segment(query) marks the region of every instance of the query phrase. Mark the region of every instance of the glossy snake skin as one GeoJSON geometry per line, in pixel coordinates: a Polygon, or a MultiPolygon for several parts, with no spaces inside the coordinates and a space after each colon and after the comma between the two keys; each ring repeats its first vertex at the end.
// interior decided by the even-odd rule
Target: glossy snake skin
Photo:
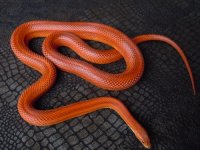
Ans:
{"type": "Polygon", "coordinates": [[[125,106],[117,99],[110,97],[101,97],[88,100],[49,110],[39,110],[34,107],[34,105],[37,99],[51,88],[56,78],[56,70],[55,66],[64,71],[75,74],[95,85],[104,89],[111,90],[124,90],[134,85],[141,78],[144,68],[144,62],[142,54],[136,45],[137,44],[148,41],[155,40],[166,42],[176,49],[182,58],[189,73],[194,93],[195,95],[195,87],[192,72],[186,57],[179,46],[174,42],[168,38],[160,35],[153,34],[141,35],[136,37],[131,40],[123,33],[111,27],[101,24],[86,22],[65,22],[43,21],[33,21],[20,25],[14,32],[11,39],[11,46],[16,56],[25,64],[41,73],[40,79],[26,89],[24,91],[19,98],[18,106],[18,110],[22,118],[31,124],[39,126],[44,126],[56,124],[72,118],[76,117],[104,108],[110,108],[116,111],[128,125],[142,144],[147,148],[151,147],[149,136],[146,131],[129,112],[125,106]],[[114,62],[122,58],[123,57],[126,63],[126,68],[124,72],[116,74],[109,73],[96,68],[91,64],[72,58],[67,57],[59,53],[57,50],[61,46],[66,46],[72,49],[81,57],[89,62],[100,64],[106,64],[114,62]],[[45,57],[39,55],[33,52],[28,48],[28,44],[31,39],[45,36],[46,38],[43,44],[43,53],[45,57]],[[91,47],[84,43],[85,42],[81,39],[98,41],[104,43],[113,47],[114,49],[100,51],[91,47]]]}

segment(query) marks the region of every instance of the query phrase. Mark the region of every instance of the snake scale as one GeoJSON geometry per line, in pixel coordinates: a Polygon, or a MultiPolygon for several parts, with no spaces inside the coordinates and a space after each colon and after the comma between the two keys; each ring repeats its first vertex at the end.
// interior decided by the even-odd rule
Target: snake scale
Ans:
{"type": "Polygon", "coordinates": [[[34,104],[37,100],[40,97],[52,87],[56,79],[56,67],[62,70],[76,75],[101,88],[109,90],[124,90],[136,84],[142,76],[144,69],[144,59],[137,45],[140,43],[153,40],[165,42],[174,47],[181,57],[185,64],[190,77],[194,94],[195,94],[195,87],[193,75],[187,59],[182,50],[175,42],[165,36],[153,34],[140,35],[132,39],[128,37],[120,31],[109,26],[97,23],[87,22],[66,22],[44,21],[32,21],[23,24],[16,28],[11,37],[11,46],[14,53],[19,60],[25,64],[41,73],[41,77],[34,83],[25,89],[19,97],[18,108],[19,113],[24,120],[33,125],[40,126],[44,126],[56,124],[103,108],[109,108],[115,110],[127,124],[141,143],[147,148],[151,147],[150,139],[146,131],[142,126],[130,113],[123,103],[118,100],[118,99],[110,97],[100,97],[79,102],[53,109],[47,110],[40,110],[34,107],[34,104]],[[106,72],[96,68],[87,62],[102,64],[106,64],[114,62],[122,58],[126,61],[126,68],[123,72],[116,74],[106,72]],[[40,37],[45,37],[42,47],[42,49],[44,56],[41,56],[31,51],[28,46],[29,40],[40,37]],[[86,62],[65,56],[58,52],[57,50],[60,46],[64,46],[68,47],[77,53],[79,56],[88,61],[86,62]],[[114,49],[106,50],[98,50],[87,45],[83,40],[92,40],[104,43],[112,47],[114,49]]]}

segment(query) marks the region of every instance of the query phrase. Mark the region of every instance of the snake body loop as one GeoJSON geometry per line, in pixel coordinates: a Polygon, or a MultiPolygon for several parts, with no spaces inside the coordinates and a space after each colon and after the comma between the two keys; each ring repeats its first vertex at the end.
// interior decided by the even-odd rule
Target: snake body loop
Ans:
{"type": "Polygon", "coordinates": [[[194,93],[195,91],[194,81],[190,67],[186,58],[181,49],[172,41],[164,36],[156,35],[141,35],[131,40],[121,32],[111,27],[101,24],[85,22],[70,22],[68,23],[64,22],[42,21],[33,21],[20,25],[13,33],[11,39],[11,46],[14,53],[17,57],[20,60],[25,64],[41,73],[41,77],[33,84],[24,90],[22,94],[20,95],[18,105],[18,111],[23,119],[33,125],[42,126],[57,124],[66,120],[76,117],[104,108],[109,108],[114,110],[118,113],[131,129],[139,140],[146,148],[150,148],[151,146],[149,137],[146,131],[129,112],[125,106],[117,99],[110,97],[101,97],[79,102],[49,110],[39,110],[34,107],[35,101],[52,87],[56,78],[56,70],[55,66],[62,70],[75,74],[95,85],[104,89],[111,90],[123,90],[135,85],[142,75],[144,67],[144,60],[136,44],[151,40],[158,40],[166,42],[174,47],[181,56],[189,72],[193,87],[194,93]],[[109,73],[98,69],[88,63],[72,58],[67,57],[57,52],[57,48],[61,46],[66,46],[70,48],[83,58],[89,62],[100,64],[105,64],[117,61],[118,60],[123,57],[126,63],[126,68],[124,72],[116,74],[109,73]],[[28,48],[28,44],[31,39],[39,37],[46,37],[43,46],[43,53],[45,57],[39,55],[33,52],[28,48]],[[97,50],[84,43],[82,39],[99,41],[113,47],[115,49],[105,50],[97,50]]]}

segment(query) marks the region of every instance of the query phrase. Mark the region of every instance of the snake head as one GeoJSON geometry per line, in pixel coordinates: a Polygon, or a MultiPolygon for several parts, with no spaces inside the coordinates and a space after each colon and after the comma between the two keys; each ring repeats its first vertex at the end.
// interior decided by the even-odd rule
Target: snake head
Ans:
{"type": "Polygon", "coordinates": [[[142,143],[145,148],[150,149],[151,148],[151,144],[149,139],[144,139],[146,140],[142,139],[140,139],[138,140],[142,143]]]}
{"type": "Polygon", "coordinates": [[[145,148],[150,149],[151,147],[151,145],[149,137],[147,133],[144,129],[141,129],[140,132],[136,133],[135,134],[135,135],[140,142],[142,143],[145,148]]]}

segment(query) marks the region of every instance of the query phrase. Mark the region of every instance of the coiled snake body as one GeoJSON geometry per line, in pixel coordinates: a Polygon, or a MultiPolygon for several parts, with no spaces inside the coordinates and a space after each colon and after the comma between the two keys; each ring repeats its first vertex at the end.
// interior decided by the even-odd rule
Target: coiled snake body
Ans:
{"type": "Polygon", "coordinates": [[[19,113],[24,120],[33,125],[44,126],[56,124],[72,118],[76,117],[104,108],[111,108],[117,112],[132,130],[140,141],[146,148],[150,148],[151,146],[149,137],[146,131],[129,112],[125,106],[117,99],[110,97],[101,97],[79,102],[49,110],[39,110],[34,107],[35,101],[42,95],[49,90],[49,88],[53,85],[56,78],[56,72],[55,65],[62,70],[75,74],[95,85],[104,89],[111,90],[121,90],[126,89],[134,85],[141,78],[144,67],[144,62],[143,57],[136,44],[151,40],[158,40],[166,42],[175,48],[182,58],[188,70],[192,83],[193,90],[195,91],[194,81],[190,67],[186,58],[181,49],[172,41],[164,36],[151,34],[149,35],[141,35],[131,40],[121,32],[111,27],[101,24],[85,22],[68,22],[40,21],[33,21],[20,25],[13,33],[11,39],[11,46],[14,53],[17,57],[20,60],[25,64],[41,73],[41,77],[33,84],[24,90],[20,97],[19,96],[18,109],[19,113]],[[124,72],[116,74],[105,72],[96,68],[90,64],[76,59],[67,57],[57,52],[57,48],[61,46],[66,46],[70,48],[87,61],[99,64],[105,64],[117,61],[118,60],[123,57],[126,63],[126,68],[124,72]],[[39,37],[46,37],[43,46],[43,53],[45,57],[39,55],[33,52],[28,48],[28,44],[31,39],[39,37]],[[82,39],[99,41],[113,47],[114,49],[103,51],[94,49],[83,42],[82,39]]]}

